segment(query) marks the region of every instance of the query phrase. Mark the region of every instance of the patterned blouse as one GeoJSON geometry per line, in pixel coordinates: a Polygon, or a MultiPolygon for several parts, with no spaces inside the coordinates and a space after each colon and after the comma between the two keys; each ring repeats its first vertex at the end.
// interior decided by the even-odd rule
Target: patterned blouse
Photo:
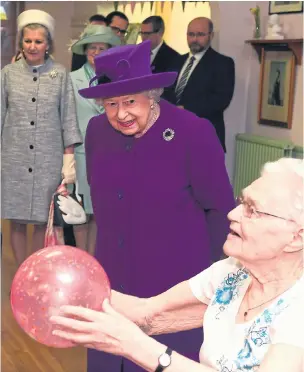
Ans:
{"type": "Polygon", "coordinates": [[[216,263],[206,270],[191,279],[189,283],[193,293],[199,300],[209,305],[204,318],[204,342],[201,348],[200,355],[201,363],[221,372],[238,372],[257,371],[271,344],[281,343],[288,344],[304,348],[304,328],[302,319],[304,312],[304,276],[293,286],[279,297],[258,315],[246,323],[236,323],[236,317],[244,296],[251,281],[250,275],[236,260],[229,258],[216,263]]]}

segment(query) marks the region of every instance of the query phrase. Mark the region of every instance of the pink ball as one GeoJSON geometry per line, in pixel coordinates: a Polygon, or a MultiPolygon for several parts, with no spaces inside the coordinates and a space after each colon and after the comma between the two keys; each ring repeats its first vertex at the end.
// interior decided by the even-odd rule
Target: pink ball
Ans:
{"type": "Polygon", "coordinates": [[[42,249],[31,255],[19,268],[14,278],[11,289],[11,305],[14,316],[17,322],[26,333],[37,341],[45,345],[58,348],[74,347],[73,343],[52,335],[52,330],[60,328],[49,323],[49,316],[58,315],[60,306],[65,305],[73,305],[86,307],[100,312],[104,298],[110,298],[110,284],[107,275],[96,259],[81,249],[61,245],[42,249]]]}

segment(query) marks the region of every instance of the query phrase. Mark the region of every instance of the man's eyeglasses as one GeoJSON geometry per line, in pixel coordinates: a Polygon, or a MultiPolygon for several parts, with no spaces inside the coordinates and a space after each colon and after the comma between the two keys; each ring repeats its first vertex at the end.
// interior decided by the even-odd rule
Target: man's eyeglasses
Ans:
{"type": "Polygon", "coordinates": [[[143,32],[145,31],[139,31],[139,34],[142,36],[149,36],[151,35],[159,32],[159,30],[155,30],[153,31],[149,31],[143,32]]]}
{"type": "Polygon", "coordinates": [[[204,37],[210,34],[212,33],[210,32],[206,33],[202,32],[198,32],[196,33],[192,32],[188,32],[187,35],[189,37],[204,37]]]}
{"type": "Polygon", "coordinates": [[[238,197],[236,200],[236,205],[237,207],[241,205],[242,206],[242,210],[244,217],[251,218],[260,218],[262,214],[263,215],[271,216],[277,218],[285,220],[289,220],[288,219],[280,216],[275,215],[265,212],[257,210],[254,205],[253,205],[246,201],[241,197],[238,197]]]}
{"type": "Polygon", "coordinates": [[[118,27],[114,26],[110,26],[113,31],[114,32],[118,34],[121,34],[125,36],[126,35],[128,31],[123,29],[121,29],[118,27]]]}

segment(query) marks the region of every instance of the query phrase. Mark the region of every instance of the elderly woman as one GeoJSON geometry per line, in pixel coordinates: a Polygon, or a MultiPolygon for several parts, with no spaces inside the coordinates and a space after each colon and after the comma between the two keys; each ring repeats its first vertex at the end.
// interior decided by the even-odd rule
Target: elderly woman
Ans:
{"type": "MultiPolygon", "coordinates": [[[[95,256],[108,273],[113,289],[135,296],[154,296],[177,283],[198,273],[201,269],[209,266],[211,261],[219,259],[228,230],[227,213],[235,204],[224,162],[224,155],[212,125],[185,110],[181,110],[165,101],[159,99],[163,87],[172,84],[176,76],[175,72],[152,74],[150,66],[150,41],[137,45],[122,46],[105,51],[95,58],[96,81],[99,77],[104,83],[79,91],[82,96],[99,101],[105,108],[105,114],[92,118],[86,133],[86,150],[87,174],[97,226],[97,240],[95,256]]],[[[160,340],[193,359],[198,359],[197,351],[202,341],[202,333],[199,329],[172,335],[161,336],[160,340]]],[[[122,359],[90,350],[88,354],[88,372],[99,372],[102,365],[105,371],[120,372],[122,359]]],[[[138,367],[124,359],[124,372],[137,371],[138,367]]]]}
{"type": "Polygon", "coordinates": [[[18,264],[22,263],[26,256],[26,224],[31,223],[35,225],[33,240],[33,250],[43,248],[46,225],[50,203],[54,192],[62,180],[67,184],[75,182],[74,146],[81,143],[82,139],[77,122],[74,96],[70,79],[68,73],[63,66],[54,62],[49,56],[53,52],[54,20],[49,14],[39,10],[29,10],[22,13],[18,18],[18,28],[19,46],[23,55],[22,59],[3,68],[1,76],[2,80],[1,108],[2,172],[2,218],[11,220],[11,244],[18,264]]]}
{"type": "MultiPolygon", "coordinates": [[[[119,37],[114,34],[110,27],[99,25],[88,25],[78,41],[72,45],[71,49],[74,54],[86,56],[87,61],[82,68],[71,73],[71,77],[76,101],[77,116],[79,127],[84,139],[85,137],[88,123],[92,117],[102,114],[104,110],[102,106],[96,104],[94,100],[85,99],[79,95],[78,91],[88,86],[91,80],[95,75],[94,58],[99,54],[110,48],[121,44],[119,37]]],[[[78,187],[78,192],[82,195],[84,206],[87,216],[87,223],[83,225],[74,225],[74,233],[77,247],[85,249],[90,253],[94,252],[96,240],[96,224],[93,215],[93,209],[90,194],[89,186],[87,182],[85,152],[84,144],[75,149],[76,171],[76,175],[78,187]]]]}
{"type": "Polygon", "coordinates": [[[55,330],[54,334],[82,345],[129,358],[147,371],[184,372],[237,372],[241,371],[276,372],[304,372],[304,328],[303,324],[304,302],[303,245],[304,209],[303,197],[304,175],[304,165],[302,160],[292,159],[282,159],[274,163],[267,164],[261,177],[244,190],[239,205],[228,214],[231,231],[224,245],[224,252],[231,257],[216,263],[191,279],[181,283],[162,294],[148,299],[139,299],[113,292],[111,304],[138,324],[149,334],[173,332],[204,326],[205,338],[200,354],[200,364],[193,362],[149,337],[133,323],[114,310],[106,299],[101,313],[87,309],[69,306],[62,308],[62,316],[51,318],[52,322],[65,326],[64,330],[55,330]],[[69,319],[70,316],[76,316],[86,321],[69,319]]]}

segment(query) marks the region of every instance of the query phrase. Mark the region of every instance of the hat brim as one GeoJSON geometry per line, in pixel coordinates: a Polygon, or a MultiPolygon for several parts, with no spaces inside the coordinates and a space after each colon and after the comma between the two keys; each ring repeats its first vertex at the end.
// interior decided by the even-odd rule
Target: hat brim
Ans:
{"type": "Polygon", "coordinates": [[[148,75],[130,79],[118,81],[116,82],[103,84],[79,90],[79,93],[82,97],[91,99],[92,98],[102,98],[117,97],[125,95],[138,93],[146,90],[162,88],[167,87],[172,85],[176,79],[178,73],[174,72],[163,72],[165,73],[160,73],[148,75]]]}
{"type": "Polygon", "coordinates": [[[114,46],[118,46],[122,44],[119,38],[114,35],[104,34],[99,34],[97,35],[92,35],[84,38],[74,43],[71,47],[71,51],[76,54],[81,55],[85,55],[84,46],[85,45],[93,43],[104,43],[109,44],[114,47],[114,46]]]}

